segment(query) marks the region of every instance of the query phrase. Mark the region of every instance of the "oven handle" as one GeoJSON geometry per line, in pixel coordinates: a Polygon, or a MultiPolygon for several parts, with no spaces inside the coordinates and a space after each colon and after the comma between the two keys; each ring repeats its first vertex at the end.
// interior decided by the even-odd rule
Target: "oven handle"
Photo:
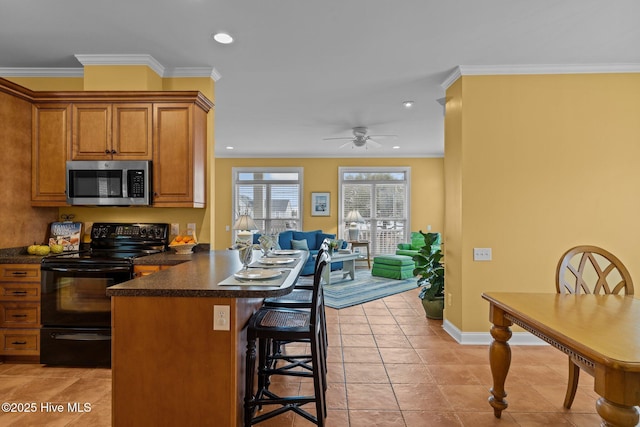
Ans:
{"type": "Polygon", "coordinates": [[[52,333],[51,337],[57,340],[82,341],[102,341],[111,340],[111,335],[91,334],[87,333],[71,334],[60,334],[52,333]]]}
{"type": "Polygon", "coordinates": [[[78,268],[74,268],[52,267],[42,267],[42,269],[47,271],[68,272],[76,273],[89,272],[131,272],[131,267],[127,267],[109,266],[111,267],[93,268],[84,268],[86,267],[78,268]]]}

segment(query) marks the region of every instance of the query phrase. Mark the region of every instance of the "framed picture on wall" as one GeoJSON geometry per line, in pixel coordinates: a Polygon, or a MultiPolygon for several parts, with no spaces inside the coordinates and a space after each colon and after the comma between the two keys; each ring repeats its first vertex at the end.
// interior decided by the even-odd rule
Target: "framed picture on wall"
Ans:
{"type": "Polygon", "coordinates": [[[311,192],[311,216],[330,216],[330,192],[311,192]]]}

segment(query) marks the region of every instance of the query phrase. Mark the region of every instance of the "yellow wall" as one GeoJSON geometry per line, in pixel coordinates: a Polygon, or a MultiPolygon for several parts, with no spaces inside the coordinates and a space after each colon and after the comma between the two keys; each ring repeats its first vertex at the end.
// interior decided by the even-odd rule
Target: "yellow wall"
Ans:
{"type": "Polygon", "coordinates": [[[311,192],[331,192],[330,206],[331,214],[327,217],[310,216],[310,210],[305,208],[302,228],[307,230],[320,229],[329,233],[338,233],[338,168],[352,166],[411,166],[411,230],[426,230],[426,225],[431,224],[433,231],[440,231],[443,227],[444,197],[443,158],[379,158],[371,159],[361,158],[357,159],[341,158],[258,158],[246,159],[232,158],[216,158],[215,163],[216,200],[215,249],[227,248],[232,242],[232,231],[226,231],[225,227],[232,224],[232,167],[304,167],[304,181],[303,186],[305,207],[311,204],[311,192]]]}
{"type": "Polygon", "coordinates": [[[154,71],[146,65],[89,65],[84,67],[84,90],[89,91],[99,91],[128,90],[135,91],[140,90],[157,91],[161,91],[163,87],[162,78],[154,71]]]}
{"type": "Polygon", "coordinates": [[[29,89],[35,91],[82,91],[84,86],[84,81],[82,77],[13,77],[9,76],[4,78],[29,89]]]}
{"type": "Polygon", "coordinates": [[[569,75],[464,76],[447,90],[445,170],[459,170],[459,183],[447,183],[447,235],[457,242],[446,250],[447,292],[453,291],[454,309],[445,311],[446,318],[464,332],[488,332],[488,304],[479,297],[484,291],[512,291],[555,292],[555,268],[561,254],[572,245],[585,244],[601,246],[613,252],[625,263],[633,277],[640,277],[639,253],[640,171],[640,74],[582,74],[569,75]],[[457,203],[449,199],[452,187],[453,198],[460,194],[460,228],[450,232],[450,206],[457,203]],[[493,262],[474,262],[471,255],[473,247],[492,247],[493,262]]]}

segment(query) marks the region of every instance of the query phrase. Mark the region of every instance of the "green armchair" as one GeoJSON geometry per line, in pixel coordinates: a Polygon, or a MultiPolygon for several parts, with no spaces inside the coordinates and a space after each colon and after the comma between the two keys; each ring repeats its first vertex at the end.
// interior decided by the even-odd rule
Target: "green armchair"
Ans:
{"type": "MultiPolygon", "coordinates": [[[[399,243],[396,250],[395,254],[398,255],[413,256],[418,254],[418,251],[425,245],[424,236],[419,232],[411,232],[410,243],[399,243]]],[[[433,249],[439,249],[441,244],[441,236],[439,232],[436,242],[432,246],[433,249]]]]}

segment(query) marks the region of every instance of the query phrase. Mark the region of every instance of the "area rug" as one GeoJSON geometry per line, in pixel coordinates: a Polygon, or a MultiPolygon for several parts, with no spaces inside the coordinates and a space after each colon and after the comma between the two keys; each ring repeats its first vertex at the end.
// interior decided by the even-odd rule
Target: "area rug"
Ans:
{"type": "MultiPolygon", "coordinates": [[[[324,285],[325,305],[332,308],[340,309],[371,301],[417,288],[417,279],[414,277],[409,279],[397,280],[373,276],[371,276],[371,272],[367,270],[356,270],[355,280],[350,280],[350,278],[342,279],[342,271],[338,271],[332,272],[331,285],[324,285]]],[[[313,276],[301,276],[298,283],[303,284],[312,284],[313,280],[313,276]]]]}

